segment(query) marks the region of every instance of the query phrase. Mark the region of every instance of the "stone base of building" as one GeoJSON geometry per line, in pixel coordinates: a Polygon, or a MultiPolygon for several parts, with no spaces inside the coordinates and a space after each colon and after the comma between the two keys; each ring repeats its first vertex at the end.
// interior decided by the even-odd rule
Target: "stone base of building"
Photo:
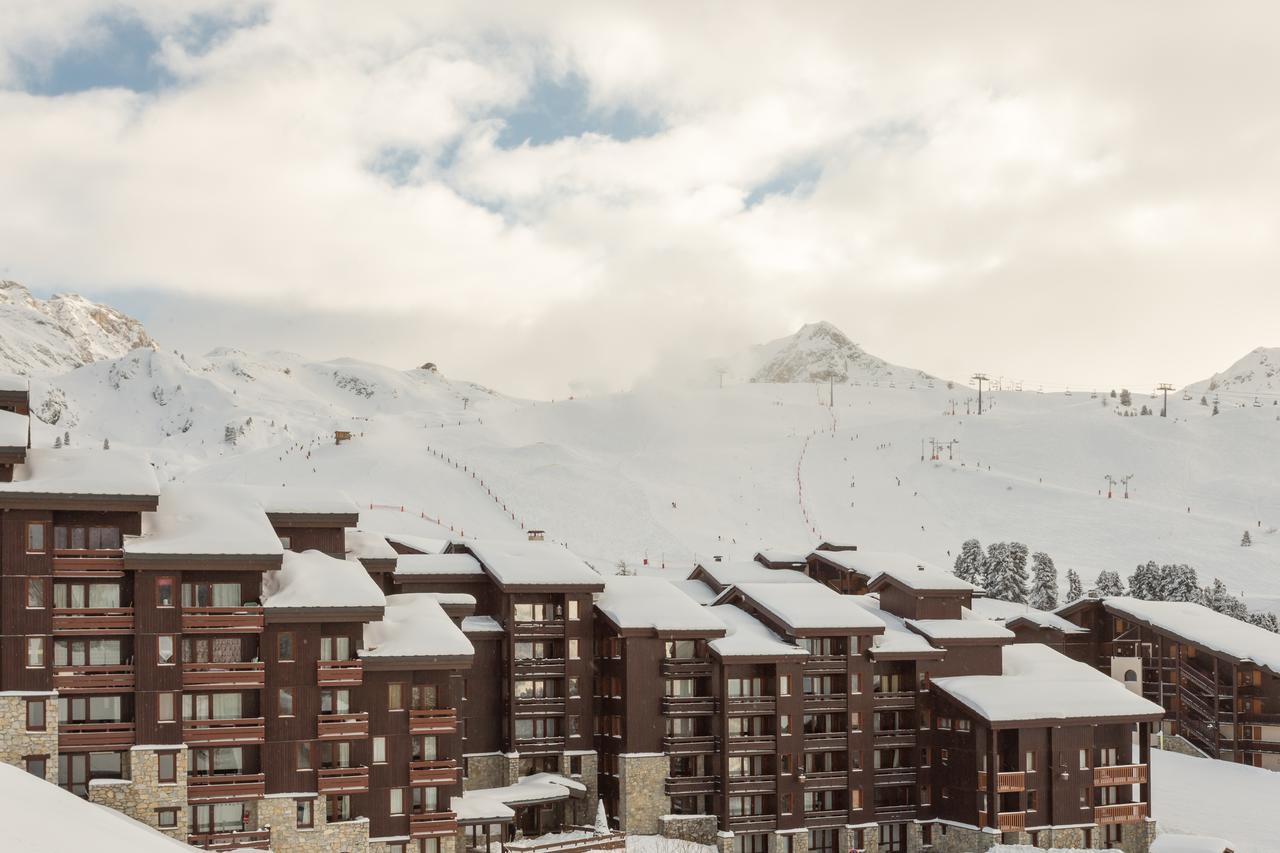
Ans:
{"type": "Polygon", "coordinates": [[[474,790],[501,787],[511,784],[514,780],[508,781],[510,770],[510,763],[507,756],[499,753],[488,753],[485,754],[464,755],[466,771],[464,778],[464,790],[469,791],[474,790]]]}
{"type": "Polygon", "coordinates": [[[664,815],[659,818],[659,834],[665,838],[686,841],[709,846],[716,845],[718,821],[714,815],[664,815]]]}
{"type": "MultiPolygon", "coordinates": [[[[370,840],[368,844],[368,853],[390,853],[393,844],[399,844],[404,845],[404,849],[411,850],[417,850],[417,841],[402,838],[393,840],[370,840]]],[[[464,843],[459,836],[452,835],[438,837],[440,853],[454,853],[463,848],[464,843]]]]}
{"type": "Polygon", "coordinates": [[[367,818],[331,823],[327,822],[326,796],[322,795],[315,796],[312,814],[314,825],[310,828],[298,828],[296,815],[297,799],[291,796],[279,796],[269,795],[258,803],[258,823],[261,828],[270,830],[270,846],[272,853],[369,853],[369,822],[367,818]]]}
{"type": "Polygon", "coordinates": [[[57,784],[58,750],[58,709],[56,695],[52,693],[0,692],[0,762],[26,769],[28,758],[43,758],[45,762],[45,780],[57,784]],[[44,705],[44,730],[32,731],[27,728],[27,701],[42,700],[44,705]]]}
{"type": "MultiPolygon", "coordinates": [[[[569,800],[566,813],[566,821],[581,826],[594,826],[599,803],[598,768],[597,752],[592,751],[577,751],[561,754],[560,759],[560,771],[562,775],[582,782],[587,788],[584,798],[569,800]],[[573,758],[580,762],[580,772],[575,774],[571,772],[573,758]]],[[[655,834],[657,830],[656,820],[652,829],[647,834],[655,834]]],[[[661,780],[657,789],[660,793],[664,789],[661,780]]],[[[664,812],[670,809],[668,800],[668,805],[664,812]]]]}
{"type": "Polygon", "coordinates": [[[619,797],[619,829],[630,833],[648,835],[658,834],[662,831],[661,818],[671,812],[671,798],[665,794],[665,781],[671,763],[665,754],[623,754],[618,756],[617,774],[619,797]]]}
{"type": "Polygon", "coordinates": [[[115,809],[144,824],[185,843],[188,830],[188,819],[186,771],[187,751],[181,748],[159,750],[147,747],[134,747],[126,753],[126,765],[122,768],[127,778],[118,780],[93,780],[89,786],[89,801],[115,809]],[[176,763],[176,782],[159,782],[159,757],[162,752],[173,755],[176,763]],[[174,826],[162,826],[161,814],[172,816],[174,826]]]}

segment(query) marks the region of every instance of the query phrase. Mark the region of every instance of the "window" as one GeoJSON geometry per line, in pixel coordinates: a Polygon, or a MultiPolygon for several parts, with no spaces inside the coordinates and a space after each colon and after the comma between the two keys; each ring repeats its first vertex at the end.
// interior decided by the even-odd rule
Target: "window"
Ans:
{"type": "Polygon", "coordinates": [[[788,774],[792,773],[793,765],[793,756],[789,753],[783,753],[779,755],[780,767],[780,772],[783,774],[788,774]]]}
{"type": "Polygon", "coordinates": [[[327,797],[327,819],[330,823],[349,820],[353,819],[352,798],[350,795],[331,796],[327,797]]]}
{"type": "Polygon", "coordinates": [[[779,716],[778,721],[778,731],[780,735],[790,735],[792,732],[792,720],[791,715],[785,714],[779,716]]]}
{"type": "Polygon", "coordinates": [[[582,757],[579,755],[570,756],[570,776],[581,776],[582,772],[582,757]]]}
{"type": "Polygon", "coordinates": [[[573,660],[579,659],[579,649],[580,643],[578,639],[570,639],[567,644],[568,648],[568,659],[573,660]]]}
{"type": "Polygon", "coordinates": [[[156,607],[173,607],[175,604],[175,596],[174,594],[175,582],[173,577],[164,576],[156,578],[156,607]]]}
{"type": "Polygon", "coordinates": [[[568,602],[568,619],[571,621],[575,621],[579,620],[579,602],[571,598],[568,602]]]}
{"type": "Polygon", "coordinates": [[[971,731],[971,720],[964,718],[957,718],[955,722],[955,730],[958,732],[967,733],[971,731]]]}
{"type": "Polygon", "coordinates": [[[163,723],[175,722],[176,718],[175,714],[176,708],[175,694],[168,692],[157,693],[157,721],[163,723]]]}
{"type": "Polygon", "coordinates": [[[570,677],[566,679],[567,688],[566,695],[570,698],[575,698],[580,696],[579,677],[570,677]]]}
{"type": "Polygon", "coordinates": [[[85,608],[113,608],[122,606],[120,584],[111,583],[58,582],[53,585],[53,607],[58,608],[80,609],[85,608]]]}
{"type": "Polygon", "coordinates": [[[389,801],[390,807],[388,812],[392,815],[400,815],[404,814],[404,789],[400,788],[392,788],[389,792],[389,801]]]}
{"type": "Polygon", "coordinates": [[[45,544],[45,525],[42,523],[29,523],[27,526],[27,532],[26,549],[27,553],[45,553],[46,549],[45,544]]]}
{"type": "Polygon", "coordinates": [[[1036,790],[1028,790],[1026,793],[1026,811],[1038,811],[1038,798],[1036,790]]]}
{"type": "Polygon", "coordinates": [[[238,719],[244,717],[244,695],[237,692],[213,693],[182,693],[182,714],[184,719],[193,720],[220,719],[238,719]]]}
{"type": "Polygon", "coordinates": [[[281,546],[284,550],[291,550],[291,537],[287,536],[280,536],[279,539],[281,546]]]}
{"type": "Polygon", "coordinates": [[[45,582],[43,578],[28,578],[26,582],[26,605],[27,609],[43,609],[46,605],[45,582]]]}
{"type": "Polygon", "coordinates": [[[300,829],[308,829],[313,827],[314,823],[314,800],[308,799],[298,799],[296,802],[296,827],[300,829]]]}
{"type": "Polygon", "coordinates": [[[177,808],[162,808],[157,810],[157,826],[161,828],[175,828],[178,822],[177,817],[177,808]]]}
{"type": "Polygon", "coordinates": [[[26,668],[42,668],[45,663],[45,637],[27,637],[26,642],[26,668]]]}
{"type": "Polygon", "coordinates": [[[1089,769],[1089,758],[1087,749],[1081,749],[1078,751],[1079,769],[1084,770],[1089,769]]]}
{"type": "Polygon", "coordinates": [[[1081,788],[1079,794],[1079,804],[1081,809],[1087,809],[1090,807],[1089,796],[1089,788],[1081,788]]]}
{"type": "Polygon", "coordinates": [[[788,675],[782,675],[778,677],[778,696],[791,696],[791,677],[788,675]]]}
{"type": "Polygon", "coordinates": [[[571,737],[578,736],[580,733],[580,717],[577,715],[571,715],[567,717],[567,734],[571,737]]]}
{"type": "Polygon", "coordinates": [[[1029,773],[1034,773],[1036,769],[1035,753],[1031,751],[1027,751],[1025,754],[1025,771],[1029,773]]]}
{"type": "Polygon", "coordinates": [[[372,738],[372,761],[375,763],[386,763],[386,738],[380,736],[372,738]]]}
{"type": "Polygon", "coordinates": [[[29,756],[24,758],[24,769],[30,774],[42,779],[46,778],[47,762],[47,756],[29,756]]]}
{"type": "Polygon", "coordinates": [[[949,760],[949,749],[943,748],[939,750],[939,759],[942,766],[948,766],[949,760]]]}
{"type": "Polygon", "coordinates": [[[411,688],[411,696],[412,708],[416,710],[429,710],[438,708],[438,688],[434,685],[413,685],[411,688]]]}
{"type": "Polygon", "coordinates": [[[278,714],[281,716],[293,716],[293,688],[281,688],[278,692],[278,714]]]}
{"type": "Polygon", "coordinates": [[[174,656],[176,644],[175,638],[171,635],[159,635],[157,638],[157,647],[158,663],[162,665],[172,665],[174,662],[174,656]]]}
{"type": "Polygon", "coordinates": [[[768,836],[763,833],[744,834],[740,833],[734,836],[734,853],[766,853],[768,846],[768,836]]]}
{"type": "Polygon", "coordinates": [[[300,742],[297,744],[296,757],[296,769],[300,771],[309,770],[313,769],[312,758],[312,744],[309,742],[300,742]]]}
{"type": "Polygon", "coordinates": [[[401,711],[405,710],[404,703],[404,684],[400,683],[390,683],[388,686],[388,711],[401,711]]]}
{"type": "Polygon", "coordinates": [[[351,659],[351,641],[349,637],[322,637],[320,647],[320,659],[341,661],[351,659]]]}
{"type": "Polygon", "coordinates": [[[419,735],[411,737],[411,759],[416,761],[425,760],[435,760],[439,757],[437,736],[419,735]]]}
{"type": "Polygon", "coordinates": [[[44,699],[27,699],[25,703],[26,705],[26,729],[29,731],[45,731],[47,726],[46,721],[46,707],[44,699]]]}
{"type": "Polygon", "coordinates": [[[862,711],[852,711],[849,716],[851,731],[858,731],[862,729],[862,711]]]}
{"type": "Polygon", "coordinates": [[[295,660],[294,655],[294,634],[290,631],[283,631],[278,634],[277,641],[277,662],[291,662],[295,660]]]}
{"type": "Polygon", "coordinates": [[[182,603],[184,607],[239,607],[244,604],[239,583],[233,582],[190,582],[182,584],[182,603]]]}
{"type": "Polygon", "coordinates": [[[157,754],[157,781],[160,783],[176,783],[177,771],[177,754],[173,752],[162,752],[157,754]]]}
{"type": "Polygon", "coordinates": [[[949,731],[952,727],[951,718],[944,716],[938,716],[936,719],[936,728],[939,730],[949,731]]]}
{"type": "Polygon", "coordinates": [[[862,792],[861,788],[849,788],[850,808],[853,810],[860,810],[862,807],[862,792]]]}
{"type": "Polygon", "coordinates": [[[350,690],[345,688],[336,689],[321,689],[320,694],[320,714],[343,714],[351,712],[350,690]]]}

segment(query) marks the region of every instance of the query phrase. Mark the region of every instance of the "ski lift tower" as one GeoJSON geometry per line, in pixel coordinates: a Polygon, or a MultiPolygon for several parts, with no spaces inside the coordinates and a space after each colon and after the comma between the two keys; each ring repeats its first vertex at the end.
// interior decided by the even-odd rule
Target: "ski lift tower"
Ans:
{"type": "Polygon", "coordinates": [[[976,373],[970,378],[977,382],[978,392],[978,413],[980,416],[983,412],[983,402],[982,391],[983,383],[990,381],[987,375],[983,373],[976,373]]]}
{"type": "Polygon", "coordinates": [[[1167,410],[1168,392],[1174,389],[1172,385],[1168,383],[1160,383],[1157,387],[1157,391],[1163,392],[1163,402],[1161,414],[1161,417],[1167,417],[1167,410]]]}

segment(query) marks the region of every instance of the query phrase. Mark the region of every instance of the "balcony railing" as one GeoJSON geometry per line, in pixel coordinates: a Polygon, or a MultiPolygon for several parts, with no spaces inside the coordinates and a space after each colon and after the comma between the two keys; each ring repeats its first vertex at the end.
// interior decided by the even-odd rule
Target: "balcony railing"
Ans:
{"type": "Polygon", "coordinates": [[[456,813],[450,811],[442,812],[411,813],[409,817],[410,833],[411,838],[421,838],[452,835],[457,832],[456,813]]]}
{"type": "Polygon", "coordinates": [[[317,782],[318,792],[322,794],[338,794],[359,793],[367,791],[369,787],[369,771],[367,766],[357,766],[359,767],[321,768],[317,770],[317,782]]]}
{"type": "Polygon", "coordinates": [[[820,751],[843,750],[848,749],[848,734],[844,732],[809,732],[803,734],[803,749],[811,751],[820,751]]]}
{"type": "Polygon", "coordinates": [[[58,747],[60,751],[68,752],[101,751],[115,751],[130,749],[135,743],[135,724],[131,722],[98,722],[94,723],[60,723],[58,729],[58,747]]]}
{"type": "Polygon", "coordinates": [[[694,677],[702,675],[710,675],[712,671],[711,661],[699,659],[668,659],[662,661],[660,669],[662,677],[694,677]]]}
{"type": "Polygon", "coordinates": [[[516,673],[522,675],[535,675],[544,673],[550,675],[563,675],[566,662],[564,658],[539,658],[537,659],[518,659],[513,662],[513,667],[516,673]]]}
{"type": "Polygon", "coordinates": [[[130,691],[134,689],[135,679],[133,665],[126,664],[110,665],[55,667],[53,673],[53,686],[61,693],[130,691]]]}
{"type": "Polygon", "coordinates": [[[363,682],[363,660],[354,660],[330,661],[322,660],[317,662],[317,685],[322,687],[360,686],[363,682]]]}
{"type": "Polygon", "coordinates": [[[114,608],[55,608],[52,612],[52,630],[55,635],[86,634],[102,635],[129,634],[134,631],[134,611],[132,607],[116,607],[114,608]]]}
{"type": "Polygon", "coordinates": [[[409,710],[409,734],[446,734],[455,732],[457,728],[457,714],[454,708],[439,709],[409,710]]]}
{"type": "Polygon", "coordinates": [[[183,607],[181,618],[181,625],[183,633],[259,633],[263,631],[265,622],[263,608],[259,606],[246,606],[242,607],[183,607]]]}
{"type": "Polygon", "coordinates": [[[222,832],[188,834],[187,843],[192,846],[212,850],[227,849],[231,850],[242,849],[270,850],[270,832],[266,830],[222,832]]]}
{"type": "Polygon", "coordinates": [[[456,760],[421,760],[409,762],[410,785],[444,785],[453,784],[458,781],[458,768],[456,760]]]}
{"type": "Polygon", "coordinates": [[[760,696],[738,696],[726,698],[726,706],[730,713],[747,713],[770,714],[774,713],[776,709],[776,698],[760,696]]]}
{"type": "Polygon", "coordinates": [[[729,776],[727,780],[730,795],[766,794],[776,791],[776,777],[772,775],[756,775],[752,776],[729,776]]]}
{"type": "Polygon", "coordinates": [[[714,714],[717,708],[717,703],[715,697],[687,696],[663,696],[661,702],[661,709],[664,714],[693,715],[714,714]]]}
{"type": "Polygon", "coordinates": [[[1140,822],[1147,817],[1147,803],[1131,803],[1129,804],[1121,804],[1098,806],[1094,807],[1094,819],[1097,824],[1102,825],[1130,823],[1140,822]]]}
{"type": "Polygon", "coordinates": [[[878,710],[913,708],[916,703],[916,693],[908,691],[898,691],[894,692],[873,692],[873,707],[878,710]]]}
{"type": "Polygon", "coordinates": [[[512,635],[522,637],[547,637],[554,638],[566,636],[566,624],[563,620],[543,621],[522,621],[512,620],[512,635]]]}
{"type": "Polygon", "coordinates": [[[188,802],[192,804],[202,804],[262,798],[265,792],[265,775],[261,773],[252,774],[204,775],[187,775],[188,802]]]}
{"type": "Polygon", "coordinates": [[[1003,832],[1012,832],[1025,830],[1026,824],[1026,811],[1012,811],[1010,812],[1001,812],[996,814],[996,828],[1003,832]]]}
{"type": "Polygon", "coordinates": [[[802,771],[798,776],[807,789],[820,789],[841,788],[846,786],[848,782],[848,771],[844,769],[837,770],[826,770],[802,771]]]}
{"type": "Polygon", "coordinates": [[[684,796],[689,795],[712,794],[716,793],[719,781],[717,776],[699,776],[697,777],[667,777],[665,781],[665,792],[667,796],[684,796]]]}
{"type": "Polygon", "coordinates": [[[878,804],[874,807],[877,820],[909,820],[915,818],[920,807],[914,803],[898,803],[896,804],[878,804]]]}
{"type": "Polygon", "coordinates": [[[367,738],[369,734],[369,712],[347,712],[345,713],[321,713],[317,719],[317,738],[321,740],[344,740],[356,738],[367,738]]]}
{"type": "Polygon", "coordinates": [[[823,655],[819,656],[811,656],[803,663],[803,672],[816,674],[829,673],[843,673],[847,671],[848,664],[845,655],[823,655]]]}
{"type": "MultiPolygon", "coordinates": [[[[996,793],[1006,793],[1019,792],[1025,790],[1025,773],[1020,771],[997,772],[996,785],[996,793]]],[[[977,789],[986,792],[988,784],[988,775],[986,771],[977,771],[977,789]]]]}
{"type": "Polygon", "coordinates": [[[773,734],[763,735],[729,736],[725,741],[728,751],[737,754],[744,753],[771,752],[775,750],[777,741],[773,734]]]}
{"type": "Polygon", "coordinates": [[[729,824],[732,829],[739,832],[746,832],[771,829],[776,826],[776,814],[758,814],[756,815],[738,815],[729,817],[729,824]]]}
{"type": "Polygon", "coordinates": [[[1148,779],[1147,768],[1146,764],[1133,764],[1101,767],[1094,768],[1094,786],[1105,786],[1146,783],[1148,779]]]}
{"type": "Polygon", "coordinates": [[[53,574],[58,577],[83,577],[99,579],[124,577],[122,552],[94,552],[92,556],[71,556],[68,552],[56,553],[53,558],[53,574]]]}
{"type": "Polygon", "coordinates": [[[708,753],[717,752],[717,739],[714,735],[706,734],[697,735],[668,735],[663,737],[664,751],[670,754],[685,754],[708,753]]]}
{"type": "Polygon", "coordinates": [[[834,693],[830,694],[805,694],[803,698],[805,711],[838,711],[846,709],[848,705],[848,697],[842,693],[834,693]]]}
{"type": "Polygon", "coordinates": [[[231,746],[261,744],[265,738],[265,721],[263,717],[248,718],[185,720],[183,726],[183,738],[188,746],[231,746]]]}
{"type": "Polygon", "coordinates": [[[890,767],[888,768],[876,768],[874,772],[874,784],[888,786],[912,784],[916,781],[917,767],[890,767]]]}
{"type": "Polygon", "coordinates": [[[182,665],[182,687],[187,690],[214,689],[262,689],[265,685],[265,671],[264,662],[208,662],[186,663],[182,665]]]}

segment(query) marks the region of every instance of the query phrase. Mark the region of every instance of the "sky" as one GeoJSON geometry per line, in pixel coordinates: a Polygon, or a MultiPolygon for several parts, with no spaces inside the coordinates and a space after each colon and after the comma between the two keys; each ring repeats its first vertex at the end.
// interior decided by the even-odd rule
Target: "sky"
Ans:
{"type": "Polygon", "coordinates": [[[939,375],[962,377],[979,370],[1045,386],[1186,384],[1225,368],[1255,346],[1280,345],[1280,112],[1275,107],[1280,9],[1275,3],[605,3],[403,2],[7,0],[0,30],[0,274],[42,294],[75,291],[139,316],[162,344],[195,353],[217,346],[291,350],[315,358],[349,356],[406,367],[432,360],[447,374],[531,397],[626,389],[657,371],[702,371],[703,360],[794,332],[803,322],[829,320],[877,356],[939,375]]]}

